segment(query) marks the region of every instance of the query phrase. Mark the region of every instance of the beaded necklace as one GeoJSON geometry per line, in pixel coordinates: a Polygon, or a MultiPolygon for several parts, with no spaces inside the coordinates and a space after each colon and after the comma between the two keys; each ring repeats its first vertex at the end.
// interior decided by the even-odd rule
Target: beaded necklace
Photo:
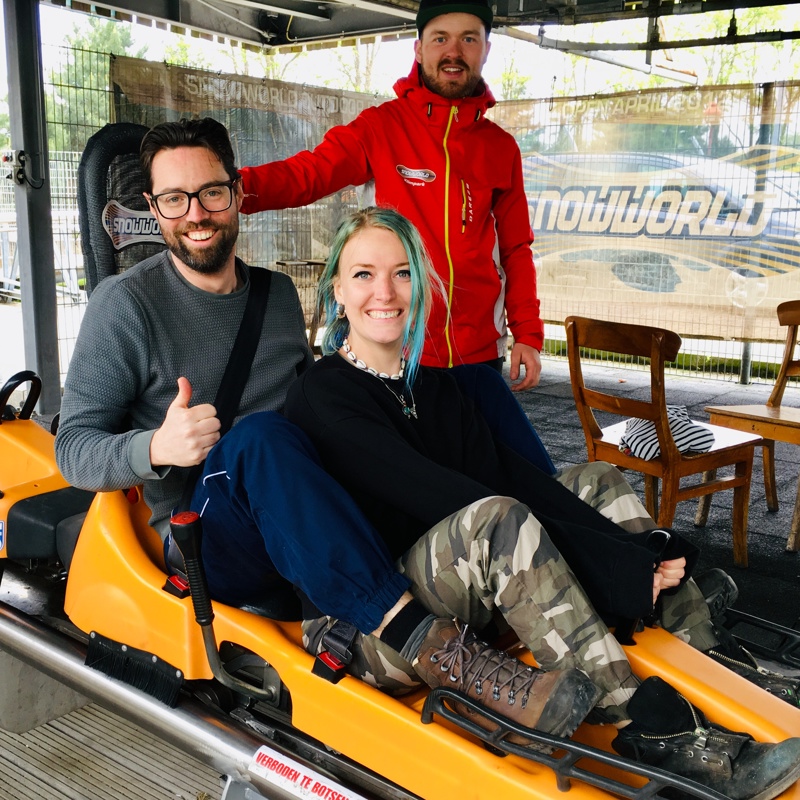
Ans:
{"type": "Polygon", "coordinates": [[[403,393],[397,394],[384,380],[398,380],[403,378],[405,367],[405,359],[401,356],[399,373],[391,375],[378,371],[370,367],[353,352],[350,345],[347,336],[343,338],[342,347],[348,360],[359,369],[379,379],[382,385],[397,399],[401,406],[403,413],[407,419],[418,419],[414,395],[410,385],[405,381],[411,398],[411,405],[408,405],[403,393]]]}

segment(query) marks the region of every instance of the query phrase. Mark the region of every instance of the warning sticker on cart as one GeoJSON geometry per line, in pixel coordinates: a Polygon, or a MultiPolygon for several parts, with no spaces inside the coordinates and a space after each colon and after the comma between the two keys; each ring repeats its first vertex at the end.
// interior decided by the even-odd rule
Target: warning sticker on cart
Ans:
{"type": "Polygon", "coordinates": [[[249,768],[252,773],[287,791],[295,797],[304,798],[321,798],[321,800],[365,800],[362,796],[342,786],[333,780],[294,760],[265,746],[261,746],[254,756],[249,768]]]}

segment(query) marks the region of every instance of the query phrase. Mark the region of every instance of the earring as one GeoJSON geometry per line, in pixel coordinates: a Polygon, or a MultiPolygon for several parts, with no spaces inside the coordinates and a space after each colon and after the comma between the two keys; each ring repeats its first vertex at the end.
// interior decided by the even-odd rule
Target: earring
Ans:
{"type": "Polygon", "coordinates": [[[340,320],[346,318],[345,307],[342,303],[337,303],[336,308],[336,318],[340,320]]]}

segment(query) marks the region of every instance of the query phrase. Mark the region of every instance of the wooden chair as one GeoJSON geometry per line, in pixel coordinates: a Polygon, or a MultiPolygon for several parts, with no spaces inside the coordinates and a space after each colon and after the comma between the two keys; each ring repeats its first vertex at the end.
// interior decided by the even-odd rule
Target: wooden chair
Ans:
{"type": "Polygon", "coordinates": [[[681,339],[676,333],[663,329],[569,316],[565,321],[571,381],[576,405],[586,439],[589,461],[601,460],[642,473],[645,479],[645,506],[659,526],[668,527],[672,524],[678,502],[729,489],[734,489],[733,516],[733,551],[735,564],[747,567],[747,533],[748,507],[754,448],[762,439],[758,436],[706,424],[715,434],[715,443],[708,453],[682,454],[674,442],[667,419],[664,367],[667,362],[674,361],[680,349],[681,339]],[[642,400],[586,387],[581,364],[581,348],[590,348],[622,355],[650,358],[650,400],[642,400]],[[657,459],[645,460],[619,450],[619,443],[625,428],[626,420],[602,429],[594,415],[596,410],[628,418],[632,417],[650,420],[654,423],[661,451],[657,459]],[[711,477],[681,487],[681,478],[713,472],[711,477]],[[716,478],[716,468],[733,465],[734,475],[716,478]],[[662,484],[660,503],[658,496],[659,479],[662,484]]]}
{"type": "MultiPolygon", "coordinates": [[[[794,358],[800,323],[800,300],[781,303],[777,309],[778,320],[781,326],[788,326],[784,357],[773,390],[765,405],[710,406],[705,409],[709,414],[711,423],[742,431],[757,433],[763,437],[762,447],[765,488],[768,510],[773,511],[779,510],[775,478],[774,449],[775,440],[800,445],[800,408],[782,406],[783,396],[789,377],[800,377],[800,358],[794,358]]],[[[793,553],[800,548],[800,481],[786,548],[793,553]]]]}

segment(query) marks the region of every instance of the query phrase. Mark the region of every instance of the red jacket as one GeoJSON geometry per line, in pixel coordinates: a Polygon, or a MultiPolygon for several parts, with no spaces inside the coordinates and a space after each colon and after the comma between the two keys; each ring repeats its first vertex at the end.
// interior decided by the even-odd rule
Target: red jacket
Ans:
{"type": "Polygon", "coordinates": [[[533,238],[523,186],[520,151],[512,136],[484,117],[485,110],[496,103],[487,86],[480,95],[454,101],[435,94],[420,83],[416,62],[410,75],[394,84],[398,99],[365,109],[351,124],[331,128],[315,151],[304,151],[283,161],[241,169],[245,196],[243,213],[307,205],[348,185],[359,185],[375,178],[376,204],[395,208],[417,226],[447,290],[453,314],[448,322],[444,303],[438,300],[431,312],[422,364],[433,367],[492,360],[505,353],[505,310],[514,340],[541,349],[543,338],[531,245],[533,238]]]}

